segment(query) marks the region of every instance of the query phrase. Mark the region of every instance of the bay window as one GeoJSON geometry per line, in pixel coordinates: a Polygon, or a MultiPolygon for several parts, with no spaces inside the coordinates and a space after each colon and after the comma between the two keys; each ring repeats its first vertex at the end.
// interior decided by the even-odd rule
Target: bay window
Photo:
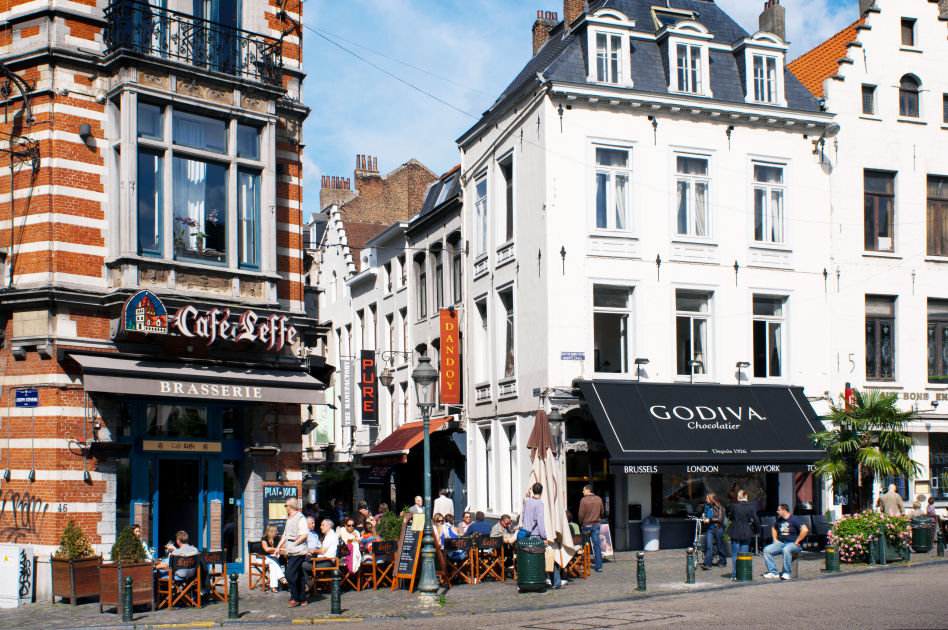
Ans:
{"type": "Polygon", "coordinates": [[[162,245],[161,240],[162,228],[161,224],[162,192],[162,158],[160,154],[152,151],[141,149],[138,153],[137,183],[138,227],[138,253],[147,255],[161,256],[162,245]]]}
{"type": "Polygon", "coordinates": [[[260,205],[260,174],[244,169],[238,169],[238,260],[241,267],[259,268],[259,240],[260,232],[259,227],[260,205]]]}
{"type": "Polygon", "coordinates": [[[596,207],[596,229],[626,230],[630,229],[629,208],[629,185],[631,173],[629,169],[629,150],[595,147],[596,168],[595,173],[596,207]]]}
{"type": "Polygon", "coordinates": [[[207,262],[226,263],[227,250],[227,168],[219,163],[177,156],[173,157],[173,176],[174,249],[176,259],[193,259],[207,262]]]}
{"type": "Polygon", "coordinates": [[[698,237],[707,237],[709,233],[709,189],[710,183],[708,158],[677,156],[676,160],[677,218],[677,234],[698,237]]]}

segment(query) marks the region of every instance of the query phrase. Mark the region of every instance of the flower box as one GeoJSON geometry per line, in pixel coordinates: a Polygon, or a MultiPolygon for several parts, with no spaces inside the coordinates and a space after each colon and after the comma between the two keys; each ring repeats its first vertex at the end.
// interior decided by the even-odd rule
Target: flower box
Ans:
{"type": "Polygon", "coordinates": [[[100,557],[95,557],[75,560],[51,557],[52,593],[52,600],[55,604],[56,597],[70,600],[71,606],[76,606],[78,598],[98,596],[100,587],[99,570],[100,557]]]}
{"type": "Polygon", "coordinates": [[[132,605],[150,604],[151,610],[155,610],[154,597],[154,566],[152,562],[124,564],[118,563],[99,563],[100,586],[100,613],[105,608],[114,607],[117,614],[121,611],[123,603],[123,594],[125,578],[132,577],[132,605]]]}

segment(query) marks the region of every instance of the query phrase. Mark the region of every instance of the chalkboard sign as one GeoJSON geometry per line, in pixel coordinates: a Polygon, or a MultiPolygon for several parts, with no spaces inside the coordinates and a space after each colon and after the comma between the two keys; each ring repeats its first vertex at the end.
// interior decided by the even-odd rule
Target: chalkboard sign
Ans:
{"type": "Polygon", "coordinates": [[[392,591],[399,585],[399,579],[410,579],[409,590],[413,592],[414,585],[421,545],[422,531],[408,526],[412,517],[405,515],[402,520],[402,528],[398,543],[395,567],[395,578],[392,584],[392,591]]]}
{"type": "Polygon", "coordinates": [[[265,529],[268,524],[273,524],[277,526],[278,534],[282,536],[283,529],[286,521],[287,515],[285,504],[287,499],[292,498],[298,499],[298,490],[297,486],[275,485],[264,485],[263,518],[265,529]]]}

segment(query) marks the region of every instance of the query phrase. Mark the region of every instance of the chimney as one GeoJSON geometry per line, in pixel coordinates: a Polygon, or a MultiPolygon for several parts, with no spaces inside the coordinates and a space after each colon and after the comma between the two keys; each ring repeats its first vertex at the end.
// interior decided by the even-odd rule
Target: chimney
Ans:
{"type": "MultiPolygon", "coordinates": [[[[876,0],[859,0],[859,10],[860,16],[864,16],[869,9],[874,8],[876,4],[876,0]]],[[[944,4],[944,2],[941,3],[944,4]]]]}
{"type": "Polygon", "coordinates": [[[948,0],[939,0],[940,15],[944,18],[948,18],[948,0]]]}
{"type": "Polygon", "coordinates": [[[354,194],[351,190],[351,180],[347,178],[323,175],[321,179],[320,202],[320,209],[322,210],[335,203],[343,204],[352,199],[354,194]]]}
{"type": "Polygon", "coordinates": [[[382,191],[382,179],[378,170],[377,158],[369,155],[357,155],[356,160],[357,166],[354,172],[355,187],[360,197],[364,197],[380,195],[382,191]]]}
{"type": "Polygon", "coordinates": [[[556,25],[558,21],[558,16],[556,12],[551,12],[537,11],[537,19],[533,26],[532,35],[533,55],[535,56],[542,46],[548,41],[550,32],[556,25]]]}
{"type": "Polygon", "coordinates": [[[766,0],[764,9],[759,18],[759,30],[769,32],[775,34],[782,40],[786,41],[786,31],[785,8],[779,4],[779,0],[766,0]]]}
{"type": "Polygon", "coordinates": [[[585,0],[564,0],[563,6],[564,20],[564,29],[568,30],[572,23],[584,13],[586,4],[585,0]]]}

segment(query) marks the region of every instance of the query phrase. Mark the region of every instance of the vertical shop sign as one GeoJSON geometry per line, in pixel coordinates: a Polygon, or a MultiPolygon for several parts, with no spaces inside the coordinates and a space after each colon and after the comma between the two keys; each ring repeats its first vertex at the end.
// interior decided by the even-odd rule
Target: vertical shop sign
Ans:
{"type": "Polygon", "coordinates": [[[376,362],[374,350],[362,350],[360,360],[360,385],[362,397],[361,420],[362,425],[378,426],[378,389],[376,385],[376,362]]]}
{"type": "Polygon", "coordinates": [[[440,391],[442,404],[460,404],[459,338],[457,310],[449,309],[440,309],[440,391]]]}
{"type": "Polygon", "coordinates": [[[353,426],[354,374],[354,362],[348,358],[341,361],[341,371],[342,383],[341,387],[342,417],[342,426],[353,426]]]}

